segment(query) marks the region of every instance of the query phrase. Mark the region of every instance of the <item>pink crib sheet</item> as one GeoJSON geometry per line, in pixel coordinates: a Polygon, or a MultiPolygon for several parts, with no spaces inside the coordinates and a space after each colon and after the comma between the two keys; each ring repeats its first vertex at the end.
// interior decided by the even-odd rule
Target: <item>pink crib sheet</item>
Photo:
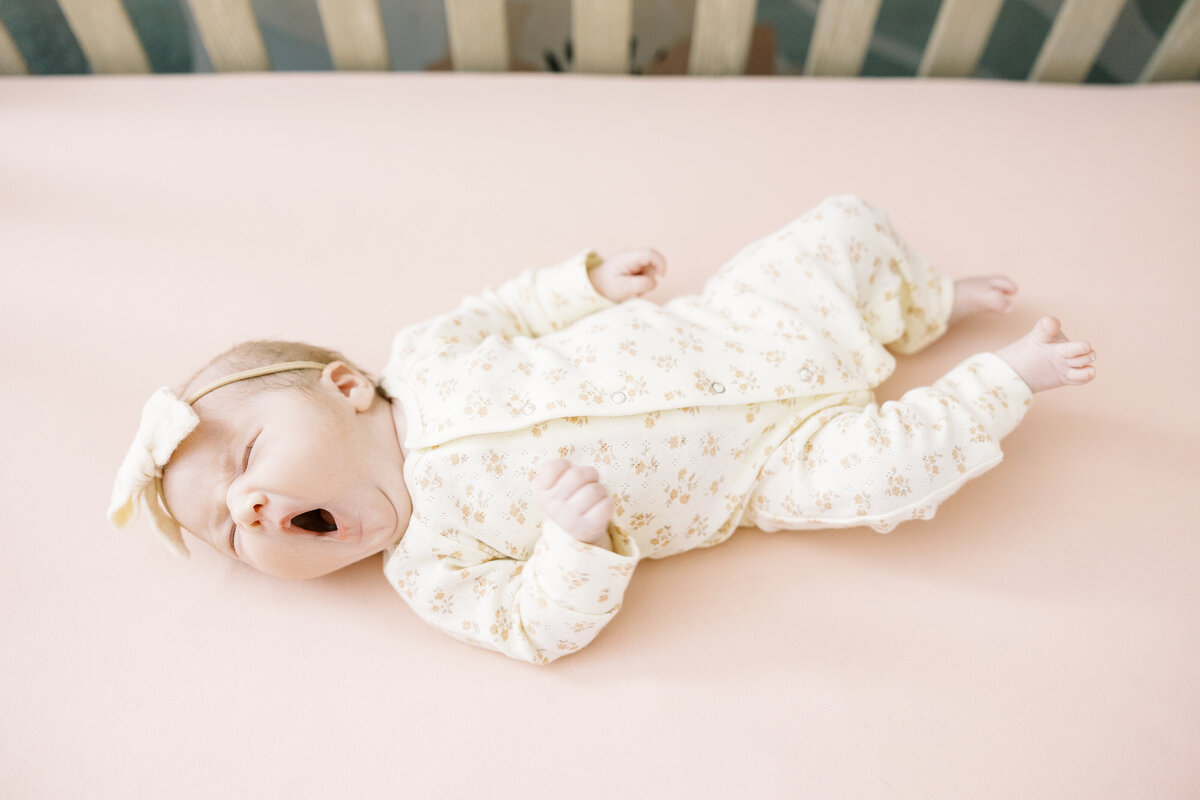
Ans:
{"type": "Polygon", "coordinates": [[[1200,538],[1193,505],[1200,438],[1195,412],[1200,185],[1200,86],[1067,87],[972,81],[292,73],[262,75],[0,79],[0,266],[3,270],[5,554],[0,579],[0,793],[8,797],[819,797],[1187,797],[1200,780],[1200,538]],[[460,644],[422,623],[384,581],[378,556],[320,580],[295,584],[257,575],[191,539],[192,561],[176,561],[143,524],[118,534],[104,520],[112,478],[152,390],[177,383],[218,351],[247,338],[299,338],[338,348],[374,371],[383,366],[394,331],[532,266],[552,263],[582,248],[656,247],[671,267],[655,301],[694,291],[734,252],[832,194],[850,192],[886,210],[907,242],[955,277],[1004,272],[1021,286],[1015,313],[972,320],[902,366],[878,394],[881,401],[933,380],[969,354],[1002,346],[1049,313],[1100,354],[1093,384],[1039,395],[1024,423],[1004,442],[1005,462],[948,500],[932,521],[906,523],[885,537],[870,530],[766,533],[745,529],[720,547],[639,565],[619,616],[583,651],[541,669],[460,644]]]}

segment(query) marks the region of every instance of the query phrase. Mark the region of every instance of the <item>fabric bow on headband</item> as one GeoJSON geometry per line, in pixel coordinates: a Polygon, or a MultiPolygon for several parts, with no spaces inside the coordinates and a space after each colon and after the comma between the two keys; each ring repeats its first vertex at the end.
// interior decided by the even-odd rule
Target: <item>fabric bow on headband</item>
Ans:
{"type": "Polygon", "coordinates": [[[163,468],[179,445],[199,423],[199,417],[189,404],[181,400],[167,386],[157,389],[144,406],[137,434],[118,471],[107,518],[118,530],[132,523],[143,500],[149,510],[151,526],[176,556],[186,559],[190,554],[184,542],[179,524],[166,507],[162,489],[163,468]]]}
{"type": "Polygon", "coordinates": [[[144,406],[137,433],[118,471],[108,512],[108,520],[117,530],[125,527],[135,520],[140,503],[144,502],[150,513],[150,525],[176,556],[185,559],[191,557],[182,537],[181,527],[167,506],[162,486],[163,469],[182,441],[196,428],[200,420],[192,406],[197,400],[213,390],[235,382],[274,373],[299,369],[324,369],[325,363],[299,361],[272,365],[236,373],[209,384],[184,401],[166,386],[156,390],[144,406]]]}

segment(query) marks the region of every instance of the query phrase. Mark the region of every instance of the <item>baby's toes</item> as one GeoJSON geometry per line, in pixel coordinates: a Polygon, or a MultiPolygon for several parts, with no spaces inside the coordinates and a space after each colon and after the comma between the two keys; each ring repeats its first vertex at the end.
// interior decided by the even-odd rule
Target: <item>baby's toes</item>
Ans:
{"type": "Polygon", "coordinates": [[[989,286],[1005,294],[1014,294],[1017,290],[1017,286],[1013,281],[1005,276],[993,276],[989,282],[989,286]]]}
{"type": "Polygon", "coordinates": [[[1056,353],[1060,356],[1066,358],[1072,358],[1087,355],[1092,349],[1089,343],[1085,341],[1068,341],[1056,344],[1056,353]]]}
{"type": "Polygon", "coordinates": [[[1095,368],[1091,366],[1069,369],[1067,374],[1069,380],[1073,383],[1085,383],[1093,379],[1095,375],[1095,368]]]}
{"type": "Polygon", "coordinates": [[[1006,312],[1011,311],[1013,305],[1009,295],[997,287],[991,285],[982,297],[982,303],[989,310],[997,312],[1006,312]]]}
{"type": "Polygon", "coordinates": [[[1071,367],[1083,367],[1095,361],[1095,352],[1089,352],[1082,355],[1068,358],[1066,359],[1066,363],[1071,367]]]}

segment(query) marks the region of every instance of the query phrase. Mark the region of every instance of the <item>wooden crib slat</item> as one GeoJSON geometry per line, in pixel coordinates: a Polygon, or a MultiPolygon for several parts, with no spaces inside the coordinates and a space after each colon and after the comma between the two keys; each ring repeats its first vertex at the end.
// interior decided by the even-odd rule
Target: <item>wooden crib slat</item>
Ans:
{"type": "Polygon", "coordinates": [[[29,73],[28,66],[14,41],[1,20],[0,21],[0,75],[23,75],[29,73]]]}
{"type": "Polygon", "coordinates": [[[572,0],[572,28],[574,72],[581,73],[627,74],[630,70],[630,42],[632,30],[632,0],[572,0]]]}
{"type": "Polygon", "coordinates": [[[334,68],[338,70],[391,70],[390,57],[378,0],[318,0],[318,7],[334,68]]]}
{"type": "Polygon", "coordinates": [[[1200,0],[1188,0],[1180,8],[1151,58],[1138,78],[1139,83],[1174,80],[1192,80],[1200,70],[1200,0]]]}
{"type": "Polygon", "coordinates": [[[1119,15],[1126,0],[1067,0],[1061,8],[1029,74],[1030,81],[1078,83],[1084,80],[1095,62],[1119,15]]]}
{"type": "Polygon", "coordinates": [[[509,52],[504,0],[445,0],[445,7],[451,56],[454,69],[458,71],[507,71],[509,67],[509,52]]]}
{"type": "Polygon", "coordinates": [[[688,73],[692,75],[740,75],[744,73],[750,49],[757,0],[698,0],[695,7],[693,29],[689,53],[688,73]]]}
{"type": "Polygon", "coordinates": [[[61,9],[75,37],[88,60],[94,73],[102,74],[147,73],[151,72],[149,61],[123,4],[118,0],[58,0],[61,9]]]}
{"type": "Polygon", "coordinates": [[[842,0],[842,2],[822,2],[819,9],[803,73],[807,75],[846,76],[856,76],[861,72],[870,43],[882,0],[842,0]]]}
{"type": "Polygon", "coordinates": [[[970,77],[974,72],[982,55],[1001,8],[1003,0],[944,0],[941,7],[917,72],[917,77],[970,77]]]}
{"type": "Polygon", "coordinates": [[[206,50],[215,69],[220,72],[253,71],[265,71],[273,69],[250,0],[187,0],[206,50]]]}

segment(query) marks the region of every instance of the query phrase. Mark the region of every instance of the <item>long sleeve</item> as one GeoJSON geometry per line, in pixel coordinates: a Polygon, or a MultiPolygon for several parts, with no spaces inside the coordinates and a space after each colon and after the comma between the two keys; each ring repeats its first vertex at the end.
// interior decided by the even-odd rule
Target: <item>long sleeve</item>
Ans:
{"type": "Polygon", "coordinates": [[[1032,392],[1008,364],[993,353],[980,353],[964,361],[931,386],[910,390],[897,402],[828,408],[805,423],[774,455],[747,513],[745,523],[769,530],[867,526],[886,533],[905,520],[932,518],[938,505],[967,481],[995,467],[1003,458],[999,442],[1019,424],[1032,400],[1032,392]]]}
{"type": "Polygon", "coordinates": [[[508,558],[468,536],[452,531],[436,532],[414,519],[399,545],[385,557],[385,576],[422,619],[457,639],[530,663],[545,664],[585,647],[616,614],[641,553],[634,540],[611,528],[614,552],[578,541],[548,518],[543,522],[541,534],[528,560],[508,558]]]}
{"type": "Polygon", "coordinates": [[[590,270],[604,262],[595,250],[588,248],[554,265],[527,269],[494,289],[488,288],[463,300],[457,309],[401,330],[393,346],[393,359],[407,359],[415,355],[436,353],[440,357],[449,357],[472,351],[491,335],[506,339],[518,336],[537,337],[561,329],[586,316],[616,304],[598,293],[588,277],[590,270]]]}

